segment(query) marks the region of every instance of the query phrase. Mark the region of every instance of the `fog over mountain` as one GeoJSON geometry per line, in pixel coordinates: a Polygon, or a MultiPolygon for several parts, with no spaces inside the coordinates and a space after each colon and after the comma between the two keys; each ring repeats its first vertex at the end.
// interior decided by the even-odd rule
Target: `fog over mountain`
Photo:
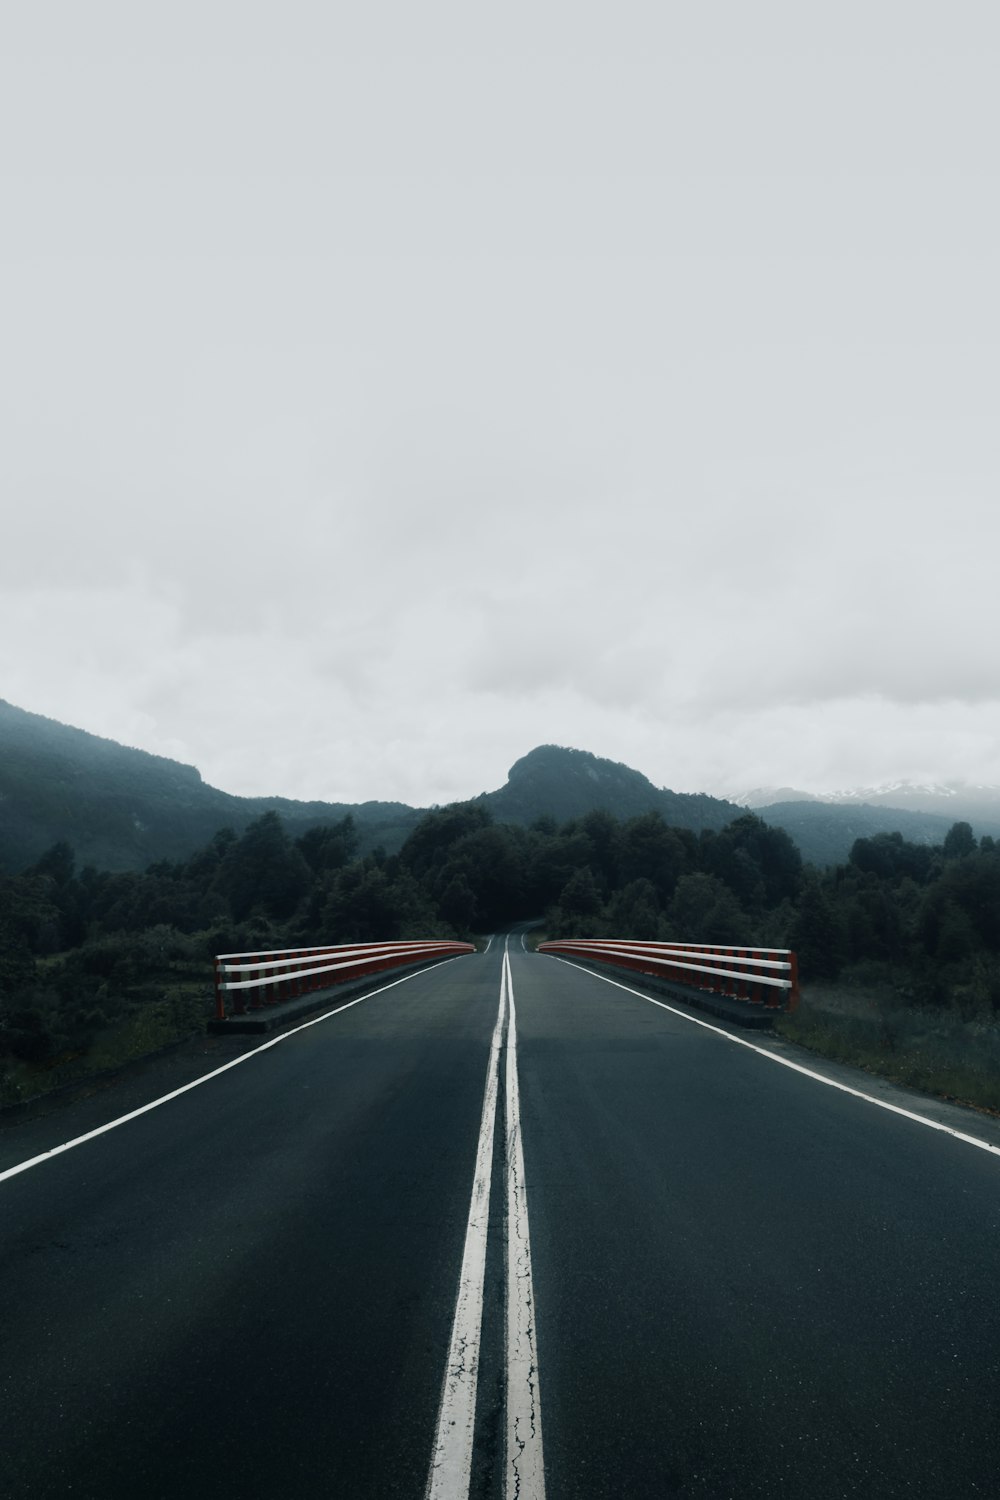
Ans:
{"type": "Polygon", "coordinates": [[[762,811],[775,805],[796,802],[814,802],[835,806],[855,806],[862,804],[872,807],[893,808],[930,813],[955,820],[975,821],[979,820],[1000,821],[1000,785],[954,782],[939,784],[915,784],[905,780],[878,786],[837,790],[824,793],[812,793],[787,787],[759,788],[734,796],[732,800],[740,805],[762,811]]]}

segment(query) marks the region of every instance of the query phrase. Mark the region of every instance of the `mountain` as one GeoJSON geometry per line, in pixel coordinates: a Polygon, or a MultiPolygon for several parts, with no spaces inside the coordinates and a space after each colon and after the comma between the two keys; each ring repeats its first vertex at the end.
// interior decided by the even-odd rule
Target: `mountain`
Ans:
{"type": "MultiPolygon", "coordinates": [[[[401,803],[372,801],[360,804],[301,802],[278,797],[238,798],[206,784],[195,767],[122,745],[0,701],[0,870],[17,871],[29,866],[57,841],[66,840],[75,850],[78,864],[113,870],[140,869],[157,860],[184,859],[226,825],[239,833],[265,811],[277,811],[293,835],[351,814],[355,818],[361,853],[380,845],[391,853],[398,849],[424,812],[401,803]]],[[[537,748],[514,764],[504,787],[480,797],[498,822],[529,824],[544,815],[561,822],[600,808],[623,820],[655,809],[670,823],[695,829],[724,827],[740,810],[715,798],[661,791],[637,771],[582,751],[549,745],[537,748]]]]}
{"type": "Polygon", "coordinates": [[[1000,838],[1000,787],[956,783],[921,785],[903,781],[876,787],[815,794],[788,788],[757,788],[734,799],[740,805],[756,811],[767,823],[784,828],[798,845],[805,860],[821,866],[847,862],[854,839],[899,831],[906,841],[928,845],[940,844],[955,821],[969,821],[976,835],[1000,838]]]}
{"type": "MultiPolygon", "coordinates": [[[[140,869],[157,860],[184,859],[226,825],[239,833],[267,810],[279,813],[294,836],[313,826],[353,815],[362,853],[379,846],[396,852],[424,812],[397,802],[370,801],[360,804],[303,802],[277,797],[238,798],[206,784],[195,767],[125,746],[0,701],[0,871],[24,870],[56,842],[64,839],[75,849],[78,864],[113,870],[140,869]]],[[[580,750],[544,744],[514,762],[504,786],[477,798],[498,822],[528,825],[545,816],[561,823],[599,809],[623,820],[655,810],[670,824],[695,830],[722,828],[742,813],[742,806],[703,794],[684,794],[657,787],[637,770],[580,750]]],[[[763,788],[740,799],[793,838],[807,861],[820,865],[845,862],[855,838],[896,831],[912,842],[939,845],[955,820],[969,820],[976,833],[1000,837],[1000,790],[970,787],[953,796],[941,789],[909,788],[907,807],[890,806],[882,799],[905,794],[896,787],[876,790],[871,804],[849,793],[820,798],[786,788],[770,802],[763,788]],[[948,810],[943,814],[917,806],[920,797],[948,810]],[[973,808],[991,809],[994,792],[998,800],[992,817],[973,814],[973,808]]]]}
{"type": "Polygon", "coordinates": [[[807,801],[836,806],[888,807],[932,814],[949,819],[949,824],[958,821],[1000,823],[1000,785],[957,782],[926,784],[899,781],[875,787],[854,788],[822,793],[810,793],[790,788],[756,788],[732,798],[739,805],[758,810],[778,804],[807,801]]]}
{"type": "MultiPolygon", "coordinates": [[[[769,825],[783,828],[800,848],[804,861],[822,866],[846,863],[855,839],[872,837],[879,833],[900,833],[906,841],[930,846],[941,844],[956,819],[909,810],[863,804],[845,805],[803,800],[779,803],[754,809],[769,825]]],[[[1000,822],[993,824],[981,821],[973,826],[977,835],[988,834],[1000,838],[1000,822]]]]}
{"type": "Polygon", "coordinates": [[[497,822],[528,824],[546,815],[561,823],[601,809],[622,820],[657,810],[672,825],[698,830],[703,828],[720,829],[740,815],[740,809],[729,802],[701,794],[684,794],[658,788],[638,771],[584,751],[546,744],[533,750],[512,765],[505,786],[478,799],[490,808],[497,822]]]}
{"type": "Polygon", "coordinates": [[[781,803],[802,802],[821,800],[814,794],[787,787],[778,788],[755,788],[736,795],[732,799],[734,803],[742,807],[755,811],[762,807],[781,803]]]}
{"type": "Polygon", "coordinates": [[[933,814],[947,818],[951,824],[962,819],[973,824],[987,822],[1000,825],[1000,786],[959,782],[924,785],[903,781],[877,787],[839,791],[828,794],[823,800],[839,805],[850,805],[860,802],[873,806],[897,808],[933,814]]]}
{"type": "Polygon", "coordinates": [[[370,802],[357,805],[232,796],[206,784],[195,767],[129,747],[26,711],[0,700],[0,870],[17,871],[34,862],[52,843],[65,839],[76,851],[78,864],[113,870],[139,869],[158,859],[180,860],[208,841],[221,826],[241,832],[266,810],[277,811],[295,835],[316,824],[354,814],[363,851],[380,843],[398,847],[420,815],[401,803],[370,802]]]}

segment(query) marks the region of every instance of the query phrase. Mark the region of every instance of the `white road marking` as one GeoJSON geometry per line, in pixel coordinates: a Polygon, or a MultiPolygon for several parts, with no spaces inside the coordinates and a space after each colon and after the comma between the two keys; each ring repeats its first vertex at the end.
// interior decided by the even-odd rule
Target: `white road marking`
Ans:
{"type": "Polygon", "coordinates": [[[490,1049],[474,1177],[458,1290],[426,1496],[426,1500],[467,1500],[470,1485],[483,1309],[486,1254],[499,1071],[508,984],[505,968],[501,977],[499,1006],[490,1049]]]}
{"type": "Polygon", "coordinates": [[[709,1023],[691,1016],[665,1003],[596,971],[553,954],[544,955],[589,974],[661,1008],[682,1019],[714,1033],[771,1061],[829,1087],[869,1103],[994,1155],[1000,1156],[1000,1147],[992,1143],[842,1083],[709,1023]]]}
{"type": "Polygon", "coordinates": [[[534,1305],[517,1072],[515,1013],[508,938],[504,947],[498,1012],[491,1045],[473,1185],[459,1285],[425,1500],[469,1500],[483,1311],[493,1151],[499,1082],[499,1058],[507,1016],[505,1088],[506,1100],[506,1336],[505,1359],[506,1426],[505,1500],[545,1500],[538,1368],[535,1344],[534,1305]]]}
{"type": "Polygon", "coordinates": [[[484,957],[489,951],[492,944],[493,939],[493,935],[490,935],[487,945],[487,948],[482,952],[484,957]]]}
{"type": "Polygon", "coordinates": [[[545,1500],[539,1373],[535,1337],[535,1312],[519,1101],[516,1048],[516,1017],[508,948],[505,943],[504,964],[509,1004],[506,1068],[507,1273],[506,1302],[507,1313],[506,1396],[507,1458],[505,1472],[505,1496],[510,1500],[545,1500]]]}
{"type": "MultiPolygon", "coordinates": [[[[116,1119],[0,1172],[1,1182],[111,1131],[153,1110],[261,1054],[299,1032],[320,1023],[417,976],[411,973],[401,977],[319,1016],[283,1032],[253,1050],[166,1094],[116,1119]]],[[[431,965],[418,972],[425,974],[438,965],[431,965]]]]}

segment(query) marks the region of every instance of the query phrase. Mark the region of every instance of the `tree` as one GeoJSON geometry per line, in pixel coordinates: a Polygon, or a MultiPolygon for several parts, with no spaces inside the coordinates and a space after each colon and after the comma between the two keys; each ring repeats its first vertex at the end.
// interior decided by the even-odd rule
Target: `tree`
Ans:
{"type": "Polygon", "coordinates": [[[591,842],[576,823],[566,824],[556,835],[534,846],[534,856],[528,878],[531,900],[536,909],[543,909],[559,899],[559,894],[577,870],[589,866],[592,850],[591,842]]]}
{"type": "Polygon", "coordinates": [[[705,863],[708,869],[728,886],[744,909],[756,911],[765,906],[765,883],[759,866],[747,849],[737,845],[730,834],[728,829],[717,835],[710,835],[705,848],[705,863]]]}
{"type": "Polygon", "coordinates": [[[390,884],[383,870],[371,858],[349,865],[337,878],[322,915],[325,942],[332,944],[389,940],[398,937],[390,884]]]}
{"type": "Polygon", "coordinates": [[[588,865],[573,874],[560,894],[558,905],[565,915],[575,918],[583,917],[588,918],[596,917],[601,911],[601,898],[594,872],[588,865]]]}
{"type": "Polygon", "coordinates": [[[476,919],[476,898],[465,873],[456,873],[450,880],[443,891],[438,902],[438,909],[442,917],[458,932],[468,932],[473,930],[476,919]]]}
{"type": "MultiPolygon", "coordinates": [[[[757,869],[762,885],[762,901],[768,906],[774,906],[787,897],[794,898],[801,886],[803,868],[801,854],[785,829],[772,827],[756,814],[748,813],[735,820],[723,832],[722,837],[729,837],[735,850],[745,855],[757,869]]],[[[739,888],[734,884],[733,889],[739,894],[739,888]]]]}
{"type": "Polygon", "coordinates": [[[342,868],[356,856],[359,841],[353,816],[349,813],[341,820],[332,824],[320,825],[310,829],[297,840],[296,844],[314,875],[324,871],[342,868]]]}
{"type": "Polygon", "coordinates": [[[73,877],[75,866],[75,853],[67,842],[61,841],[52,845],[41,857],[34,866],[31,873],[50,876],[58,887],[66,885],[73,877]]]}
{"type": "Polygon", "coordinates": [[[836,977],[845,958],[845,940],[841,921],[819,881],[815,878],[808,880],[800,899],[798,915],[791,933],[792,945],[798,956],[802,976],[806,979],[832,979],[836,977]]]}
{"type": "Polygon", "coordinates": [[[369,856],[346,867],[336,876],[321,916],[322,940],[332,944],[347,942],[373,942],[411,936],[433,936],[437,930],[436,915],[419,884],[407,870],[398,868],[393,876],[369,856]]]}
{"type": "Polygon", "coordinates": [[[590,864],[604,890],[611,888],[615,885],[620,850],[621,826],[612,815],[603,810],[592,810],[580,819],[580,826],[590,843],[591,849],[590,864]]]}
{"type": "Polygon", "coordinates": [[[1000,856],[990,851],[979,851],[974,854],[948,863],[938,884],[940,889],[968,918],[973,927],[975,946],[981,945],[995,952],[1000,950],[1000,856]]]}
{"type": "Polygon", "coordinates": [[[250,824],[243,836],[227,853],[218,871],[218,885],[229,901],[234,921],[241,922],[257,906],[269,917],[280,920],[290,916],[310,886],[310,872],[302,854],[290,841],[279,816],[271,810],[250,824]]]}
{"type": "Polygon", "coordinates": [[[670,828],[658,812],[654,811],[629,820],[622,831],[619,860],[619,878],[624,885],[643,878],[652,883],[661,902],[669,901],[679,878],[694,867],[696,856],[696,843],[689,831],[670,828]]]}
{"type": "Polygon", "coordinates": [[[661,915],[655,887],[649,880],[641,878],[630,883],[614,895],[606,910],[606,924],[611,935],[625,939],[657,940],[661,915]]]}
{"type": "Polygon", "coordinates": [[[32,984],[36,976],[35,960],[22,934],[15,930],[12,923],[0,917],[0,1003],[11,1004],[17,995],[32,984]]]}
{"type": "Polygon", "coordinates": [[[952,825],[944,840],[943,851],[946,859],[957,859],[976,852],[977,843],[970,824],[964,821],[958,821],[952,825]]]}
{"type": "Polygon", "coordinates": [[[0,929],[6,930],[8,947],[24,947],[29,954],[38,955],[55,951],[58,944],[60,911],[54,901],[55,888],[52,877],[34,874],[26,874],[18,877],[0,877],[0,929]]]}
{"type": "Polygon", "coordinates": [[[719,877],[700,872],[684,875],[679,881],[668,909],[665,936],[674,941],[695,943],[728,945],[749,944],[751,937],[750,924],[729,887],[719,877]]]}
{"type": "Polygon", "coordinates": [[[936,856],[929,847],[904,840],[901,833],[897,832],[881,832],[870,837],[857,839],[852,846],[849,857],[850,863],[863,872],[873,874],[884,880],[908,878],[922,884],[931,877],[936,856]]]}
{"type": "Polygon", "coordinates": [[[213,879],[226,856],[237,842],[237,835],[231,827],[225,827],[218,830],[204,847],[194,853],[185,865],[181,866],[181,877],[195,882],[204,889],[213,879]]]}
{"type": "Polygon", "coordinates": [[[940,911],[936,939],[936,956],[943,963],[955,962],[960,963],[971,958],[977,949],[976,933],[968,915],[955,901],[946,898],[940,911]]]}
{"type": "Polygon", "coordinates": [[[492,815],[487,807],[471,801],[432,811],[423,817],[403,844],[399,857],[403,865],[419,878],[445,862],[453,844],[467,835],[482,830],[492,824],[492,815]]]}
{"type": "Polygon", "coordinates": [[[465,879],[474,895],[477,920],[492,930],[525,914],[524,875],[520,848],[513,829],[489,825],[467,834],[451,844],[446,862],[441,865],[429,885],[430,892],[438,898],[456,877],[465,879]]]}

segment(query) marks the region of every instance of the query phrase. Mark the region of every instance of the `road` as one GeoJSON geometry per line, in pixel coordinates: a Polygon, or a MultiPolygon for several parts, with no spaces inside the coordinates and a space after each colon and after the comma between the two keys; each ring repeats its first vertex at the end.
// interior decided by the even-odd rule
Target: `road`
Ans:
{"type": "Polygon", "coordinates": [[[206,1497],[487,1500],[663,1500],[668,1497],[996,1496],[1000,1465],[1000,1125],[984,1117],[931,1101],[639,994],[629,974],[615,984],[559,959],[526,953],[518,937],[416,974],[266,1045],[233,1043],[232,1066],[163,1104],[19,1171],[12,1169],[122,1114],[115,1092],[0,1129],[0,1493],[8,1500],[206,1497]]]}

